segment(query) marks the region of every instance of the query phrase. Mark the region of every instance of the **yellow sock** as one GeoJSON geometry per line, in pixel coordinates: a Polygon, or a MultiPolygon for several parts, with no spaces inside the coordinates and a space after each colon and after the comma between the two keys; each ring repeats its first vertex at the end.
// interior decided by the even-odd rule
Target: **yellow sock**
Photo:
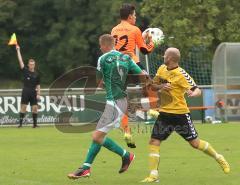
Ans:
{"type": "Polygon", "coordinates": [[[200,142],[198,148],[200,150],[212,157],[216,159],[218,156],[218,154],[212,146],[207,142],[203,140],[200,140],[200,142]]]}
{"type": "Polygon", "coordinates": [[[149,146],[149,151],[150,149],[149,156],[149,163],[150,175],[157,176],[158,176],[158,169],[160,158],[160,146],[150,145],[149,146]]]}

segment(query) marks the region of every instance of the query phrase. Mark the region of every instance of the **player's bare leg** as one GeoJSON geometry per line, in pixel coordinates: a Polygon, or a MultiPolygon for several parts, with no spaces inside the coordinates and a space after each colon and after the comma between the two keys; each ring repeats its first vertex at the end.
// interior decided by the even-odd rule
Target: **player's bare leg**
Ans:
{"type": "Polygon", "coordinates": [[[203,140],[201,140],[197,138],[198,139],[195,139],[191,141],[189,141],[189,144],[194,148],[202,151],[206,154],[207,154],[213,158],[218,162],[222,169],[223,169],[224,173],[228,174],[230,171],[230,166],[226,160],[225,160],[224,156],[216,152],[214,148],[207,142],[203,140]]]}
{"type": "Polygon", "coordinates": [[[32,112],[33,124],[33,128],[34,128],[38,127],[37,122],[38,108],[38,106],[37,105],[33,105],[32,108],[32,112]]]}
{"type": "Polygon", "coordinates": [[[149,167],[150,173],[148,177],[147,177],[143,180],[140,182],[148,183],[155,182],[159,182],[159,175],[158,168],[160,160],[160,147],[161,141],[156,139],[151,138],[150,142],[149,143],[149,167]]]}
{"type": "Polygon", "coordinates": [[[19,114],[20,118],[19,119],[19,123],[18,128],[21,128],[22,126],[26,111],[27,105],[23,104],[21,104],[20,113],[19,114]]]}

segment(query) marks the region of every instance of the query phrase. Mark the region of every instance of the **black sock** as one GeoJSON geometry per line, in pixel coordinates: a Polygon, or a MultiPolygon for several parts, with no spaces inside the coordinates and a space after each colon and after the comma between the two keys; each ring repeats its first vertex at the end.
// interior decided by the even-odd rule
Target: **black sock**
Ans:
{"type": "Polygon", "coordinates": [[[20,112],[19,116],[20,114],[19,125],[22,126],[23,120],[25,116],[25,113],[21,113],[22,112],[20,112]]]}
{"type": "Polygon", "coordinates": [[[32,115],[33,119],[33,126],[37,126],[37,116],[38,114],[37,113],[33,113],[32,115]]]}

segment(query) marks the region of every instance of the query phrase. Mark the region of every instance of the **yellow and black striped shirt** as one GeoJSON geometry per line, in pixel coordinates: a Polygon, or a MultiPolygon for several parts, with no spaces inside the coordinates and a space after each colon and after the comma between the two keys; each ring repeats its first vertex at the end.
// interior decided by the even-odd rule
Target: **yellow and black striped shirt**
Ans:
{"type": "Polygon", "coordinates": [[[198,87],[197,86],[193,79],[191,77],[185,70],[180,67],[170,70],[168,70],[166,65],[162,64],[159,68],[154,78],[154,83],[158,84],[159,85],[163,83],[170,83],[172,88],[170,91],[161,91],[160,96],[160,112],[164,112],[176,114],[183,114],[188,113],[190,112],[187,105],[186,100],[184,96],[187,90],[193,90],[198,87]]]}

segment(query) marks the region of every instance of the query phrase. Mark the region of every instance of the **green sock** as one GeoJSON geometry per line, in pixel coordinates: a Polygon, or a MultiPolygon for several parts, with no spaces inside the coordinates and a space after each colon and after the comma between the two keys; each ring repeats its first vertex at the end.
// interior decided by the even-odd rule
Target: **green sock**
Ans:
{"type": "Polygon", "coordinates": [[[84,170],[85,168],[85,170],[90,168],[92,163],[93,163],[93,162],[95,158],[99,152],[101,148],[101,145],[93,141],[92,142],[92,143],[90,147],[85,161],[82,167],[84,170]]]}
{"type": "Polygon", "coordinates": [[[102,145],[103,146],[109,150],[117,154],[122,157],[129,157],[129,152],[128,152],[122,148],[112,140],[110,138],[106,137],[103,142],[102,145]]]}

